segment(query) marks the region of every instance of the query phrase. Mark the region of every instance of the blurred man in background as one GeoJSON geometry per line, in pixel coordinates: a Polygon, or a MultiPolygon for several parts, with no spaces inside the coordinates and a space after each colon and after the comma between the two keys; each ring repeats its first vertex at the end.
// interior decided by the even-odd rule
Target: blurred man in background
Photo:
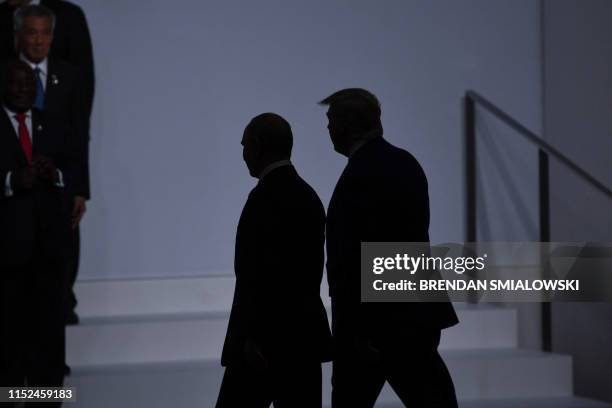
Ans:
{"type": "Polygon", "coordinates": [[[32,67],[37,77],[37,95],[35,106],[39,109],[44,110],[47,116],[59,119],[69,127],[73,138],[80,141],[81,157],[81,183],[73,189],[66,191],[66,208],[72,215],[71,238],[67,245],[70,255],[67,259],[64,269],[66,286],[65,291],[66,303],[65,312],[67,324],[77,324],[78,318],[75,312],[76,300],[73,289],[78,270],[80,246],[79,223],[86,210],[86,200],[90,198],[88,161],[89,121],[93,97],[93,64],[91,56],[91,41],[84,16],[78,7],[63,1],[42,1],[59,12],[58,16],[47,7],[32,1],[9,1],[0,5],[0,18],[4,21],[11,17],[11,24],[2,27],[2,36],[0,40],[5,42],[0,55],[11,55],[15,53],[32,67]],[[8,26],[12,28],[10,34],[6,31],[8,26]]]}
{"type": "Polygon", "coordinates": [[[58,0],[6,0],[0,6],[0,60],[17,55],[13,29],[13,14],[17,8],[29,5],[42,5],[53,11],[56,17],[53,41],[51,47],[51,54],[55,57],[63,60],[78,68],[82,73],[82,86],[84,90],[86,114],[90,115],[93,102],[95,83],[94,66],[92,46],[89,28],[85,15],[80,7],[68,1],[58,0]]]}
{"type": "Polygon", "coordinates": [[[62,386],[65,369],[65,338],[62,287],[66,241],[68,237],[68,222],[62,209],[62,192],[78,179],[78,149],[63,128],[46,121],[42,113],[33,107],[36,97],[36,76],[27,63],[19,60],[11,60],[0,71],[0,94],[2,106],[0,110],[0,178],[3,182],[0,198],[0,326],[3,330],[0,342],[0,385],[14,387],[27,386],[62,386]]]}

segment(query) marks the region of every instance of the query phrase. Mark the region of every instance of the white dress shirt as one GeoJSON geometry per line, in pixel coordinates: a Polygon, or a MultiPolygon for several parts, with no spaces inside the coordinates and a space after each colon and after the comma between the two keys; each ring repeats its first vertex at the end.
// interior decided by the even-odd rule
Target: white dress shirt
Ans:
{"type": "Polygon", "coordinates": [[[279,160],[281,161],[277,161],[270,164],[264,168],[259,176],[260,181],[262,179],[273,170],[280,167],[287,166],[292,164],[290,160],[279,160]]]}
{"type": "Polygon", "coordinates": [[[48,58],[46,58],[37,64],[30,62],[21,52],[20,59],[25,62],[30,66],[32,70],[38,69],[41,82],[42,82],[43,90],[46,91],[47,80],[48,70],[48,58]]]}
{"type": "MultiPolygon", "coordinates": [[[[5,106],[3,106],[4,111],[10,120],[18,139],[19,139],[19,123],[16,117],[16,113],[11,111],[5,106]]],[[[29,111],[25,112],[25,122],[31,142],[32,142],[33,129],[32,124],[32,113],[30,109],[29,111]]],[[[7,198],[13,196],[13,191],[11,187],[11,176],[12,172],[8,171],[6,175],[5,182],[5,189],[4,193],[7,198]]],[[[56,184],[57,187],[64,187],[63,180],[63,176],[62,172],[58,168],[58,181],[56,184]]]]}

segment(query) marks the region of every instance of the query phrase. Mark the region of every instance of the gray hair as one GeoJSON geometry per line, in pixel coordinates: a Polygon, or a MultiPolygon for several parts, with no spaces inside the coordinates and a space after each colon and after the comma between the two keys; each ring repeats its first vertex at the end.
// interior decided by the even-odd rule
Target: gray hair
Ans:
{"type": "Polygon", "coordinates": [[[13,17],[14,29],[14,33],[21,31],[24,21],[26,17],[49,17],[51,21],[52,31],[55,27],[56,18],[54,13],[48,8],[42,5],[29,5],[18,8],[15,12],[13,17]]]}

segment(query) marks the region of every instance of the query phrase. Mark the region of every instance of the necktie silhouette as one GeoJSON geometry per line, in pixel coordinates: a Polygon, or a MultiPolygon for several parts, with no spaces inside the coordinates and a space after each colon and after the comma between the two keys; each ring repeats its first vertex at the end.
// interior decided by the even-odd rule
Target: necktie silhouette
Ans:
{"type": "Polygon", "coordinates": [[[36,79],[36,98],[33,106],[40,110],[44,109],[44,102],[45,92],[42,81],[40,75],[41,71],[39,67],[35,67],[33,71],[34,71],[36,79]]]}
{"type": "Polygon", "coordinates": [[[26,115],[23,113],[17,113],[15,116],[18,122],[18,130],[19,140],[27,160],[28,164],[32,165],[32,143],[26,123],[26,115]]]}

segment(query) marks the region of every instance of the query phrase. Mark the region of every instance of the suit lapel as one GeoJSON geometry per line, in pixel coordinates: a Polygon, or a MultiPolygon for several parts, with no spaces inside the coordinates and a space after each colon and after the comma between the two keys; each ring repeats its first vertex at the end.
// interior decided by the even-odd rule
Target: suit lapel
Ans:
{"type": "Polygon", "coordinates": [[[53,102],[53,98],[55,97],[56,89],[60,79],[55,66],[53,59],[49,58],[47,65],[47,71],[45,92],[44,101],[45,107],[50,106],[53,102]]]}
{"type": "Polygon", "coordinates": [[[31,134],[32,140],[33,152],[38,152],[41,142],[40,136],[43,129],[42,128],[40,115],[41,115],[39,111],[35,109],[32,109],[32,136],[31,134]]]}
{"type": "Polygon", "coordinates": [[[0,126],[3,142],[6,146],[13,150],[15,154],[19,155],[19,161],[23,163],[27,162],[24,152],[14,128],[11,120],[8,116],[6,111],[0,107],[0,126]]]}

